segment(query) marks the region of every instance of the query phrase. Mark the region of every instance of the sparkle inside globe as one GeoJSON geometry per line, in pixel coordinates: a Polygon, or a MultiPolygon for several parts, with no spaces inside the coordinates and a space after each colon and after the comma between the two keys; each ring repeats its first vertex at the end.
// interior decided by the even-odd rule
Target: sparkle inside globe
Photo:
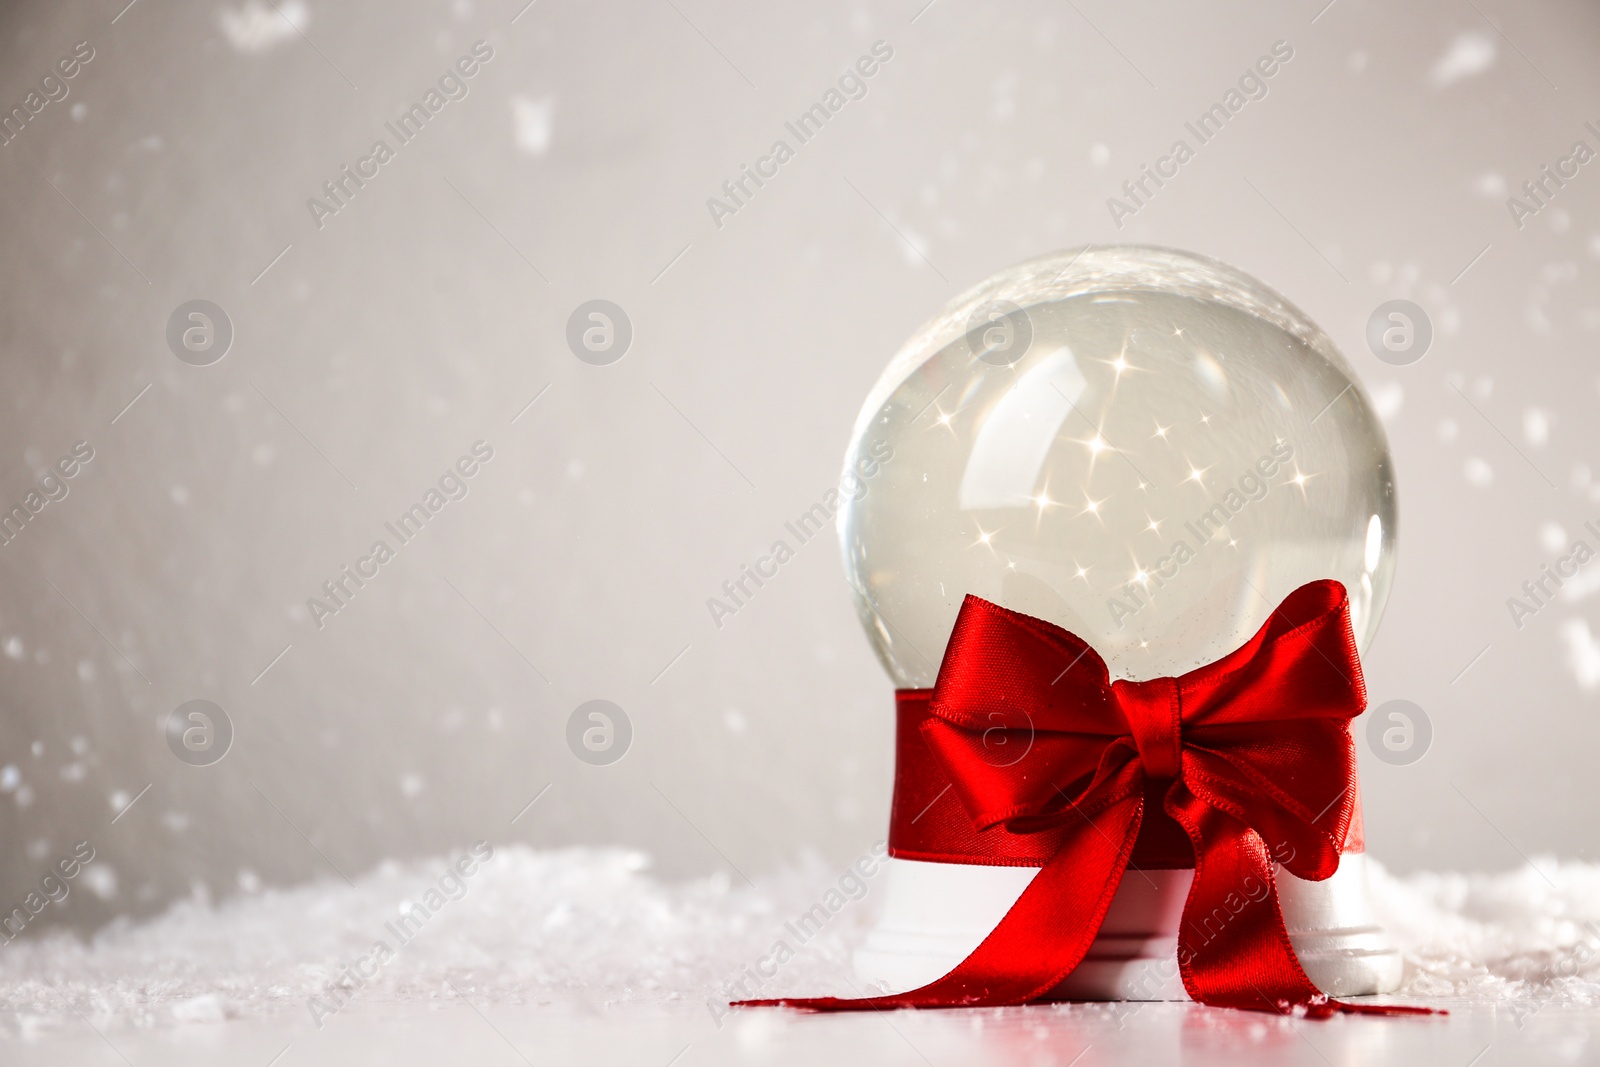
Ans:
{"type": "Polygon", "coordinates": [[[1396,505],[1388,445],[1369,401],[1330,339],[1298,309],[1257,281],[1216,261],[1163,248],[1093,247],[1046,257],[1007,270],[959,298],[904,345],[867,398],[846,460],[840,529],[849,579],[869,637],[898,687],[931,687],[962,600],[969,593],[1056,624],[1088,640],[1117,679],[1177,675],[1220,657],[1246,641],[1289,593],[1309,581],[1332,577],[1348,589],[1357,644],[1363,651],[1377,627],[1394,569],[1396,505]]]}

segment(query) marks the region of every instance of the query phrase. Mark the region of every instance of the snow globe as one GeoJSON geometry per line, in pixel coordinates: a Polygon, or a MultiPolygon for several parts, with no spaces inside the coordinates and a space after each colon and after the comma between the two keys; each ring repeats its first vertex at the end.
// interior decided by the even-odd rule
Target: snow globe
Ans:
{"type": "MultiPolygon", "coordinates": [[[[959,297],[904,344],[867,398],[848,453],[840,532],[848,577],[867,636],[901,697],[897,779],[882,911],[855,962],[862,978],[894,991],[913,989],[950,971],[996,926],[1044,861],[1021,850],[1000,860],[925,847],[922,829],[960,816],[955,796],[919,793],[906,765],[917,758],[906,732],[906,696],[932,687],[958,611],[968,593],[1057,625],[1088,641],[1116,679],[1180,675],[1240,647],[1293,590],[1317,579],[1335,579],[1346,588],[1357,649],[1364,652],[1377,629],[1395,566],[1396,503],[1386,436],[1360,384],[1327,335],[1284,298],[1238,270],[1200,256],[1156,247],[1094,246],[1040,258],[1006,270],[959,297]]],[[[1088,957],[1054,992],[1062,998],[1186,999],[1175,956],[1179,921],[1193,871],[1188,839],[1148,816],[1131,863],[1088,957]]],[[[1335,876],[1315,883],[1276,871],[1284,921],[1304,971],[1326,994],[1342,996],[1388,992],[1399,986],[1401,960],[1370,913],[1359,804],[1335,876]]]]}

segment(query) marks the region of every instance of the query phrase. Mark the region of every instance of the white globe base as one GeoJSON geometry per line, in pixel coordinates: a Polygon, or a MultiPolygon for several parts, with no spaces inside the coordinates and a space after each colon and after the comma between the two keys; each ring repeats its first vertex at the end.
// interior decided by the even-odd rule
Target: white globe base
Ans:
{"type": "MultiPolygon", "coordinates": [[[[859,978],[897,993],[916,988],[949,972],[987,936],[1038,872],[1037,868],[935,863],[889,858],[884,871],[882,907],[877,923],[854,958],[859,978]]],[[[1343,855],[1336,874],[1323,882],[1303,881],[1278,868],[1275,872],[1285,923],[1297,955],[1312,983],[1331,996],[1346,997],[1393,992],[1400,984],[1403,962],[1372,915],[1364,854],[1343,855]]],[[[1177,934],[1192,870],[1126,871],[1099,934],[1080,966],[1051,992],[1054,999],[1103,1000],[1188,1000],[1177,966],[1177,934]]]]}

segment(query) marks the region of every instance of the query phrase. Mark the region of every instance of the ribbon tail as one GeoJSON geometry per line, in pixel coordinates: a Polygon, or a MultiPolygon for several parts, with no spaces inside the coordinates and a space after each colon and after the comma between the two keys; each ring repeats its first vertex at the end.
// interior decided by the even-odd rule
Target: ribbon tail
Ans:
{"type": "Polygon", "coordinates": [[[1354,1004],[1332,999],[1313,984],[1297,958],[1287,932],[1273,871],[1274,865],[1263,839],[1243,822],[1195,797],[1180,781],[1167,796],[1166,808],[1187,830],[1194,846],[1195,874],[1181,920],[1178,955],[1184,987],[1194,1001],[1213,1006],[1324,1018],[1337,1014],[1402,1015],[1446,1014],[1434,1009],[1402,1005],[1354,1004]]]}
{"type": "Polygon", "coordinates": [[[1142,820],[1143,791],[1136,789],[1092,817],[1081,812],[1075,828],[1071,822],[1059,848],[985,940],[951,972],[931,983],[904,993],[858,998],[815,997],[736,1001],[733,1006],[782,1006],[815,1011],[846,1011],[1020,1005],[1039,999],[1078,966],[1097,935],[1130,858],[1142,820]]]}

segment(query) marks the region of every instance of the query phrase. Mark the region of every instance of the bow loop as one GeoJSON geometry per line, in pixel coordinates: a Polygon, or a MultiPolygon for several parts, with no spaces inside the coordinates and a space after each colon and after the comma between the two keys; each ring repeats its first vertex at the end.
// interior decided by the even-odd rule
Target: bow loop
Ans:
{"type": "Polygon", "coordinates": [[[1060,826],[1069,807],[1100,807],[1106,798],[1096,796],[1130,759],[1129,747],[1114,744],[1129,732],[1103,660],[1085,641],[1061,628],[970,595],[963,600],[929,704],[933,714],[922,728],[927,744],[943,767],[961,769],[949,776],[954,790],[978,829],[1006,825],[1012,832],[1029,833],[1060,826]]]}
{"type": "Polygon", "coordinates": [[[1259,727],[1247,723],[1196,728],[1185,751],[1183,781],[1190,792],[1213,808],[1229,813],[1259,835],[1273,859],[1299,878],[1322,881],[1335,872],[1354,817],[1356,758],[1350,729],[1337,721],[1291,720],[1275,724],[1270,740],[1261,738],[1259,727]]]}
{"type": "Polygon", "coordinates": [[[1348,596],[1340,583],[1325,580],[1304,585],[1291,594],[1245,644],[1214,662],[1184,674],[1178,680],[1185,706],[1185,727],[1232,722],[1278,722],[1291,719],[1349,719],[1366,707],[1366,691],[1349,616],[1348,596]]]}
{"type": "Polygon", "coordinates": [[[1017,833],[1029,833],[1058,826],[1063,820],[1062,811],[1070,807],[1098,808],[1101,790],[1128,764],[1138,777],[1138,764],[1132,744],[1123,738],[1036,729],[1028,725],[1014,728],[995,725],[979,729],[958,726],[934,715],[923,724],[922,733],[929,748],[942,767],[962,767],[961,774],[951,775],[951,786],[979,831],[1002,825],[1017,833]]]}
{"type": "Polygon", "coordinates": [[[1111,693],[1106,663],[1086,642],[1060,627],[968,595],[959,611],[933,691],[932,706],[939,717],[952,724],[981,732],[999,726],[1027,731],[1050,730],[1115,736],[1126,732],[1111,693]]]}

